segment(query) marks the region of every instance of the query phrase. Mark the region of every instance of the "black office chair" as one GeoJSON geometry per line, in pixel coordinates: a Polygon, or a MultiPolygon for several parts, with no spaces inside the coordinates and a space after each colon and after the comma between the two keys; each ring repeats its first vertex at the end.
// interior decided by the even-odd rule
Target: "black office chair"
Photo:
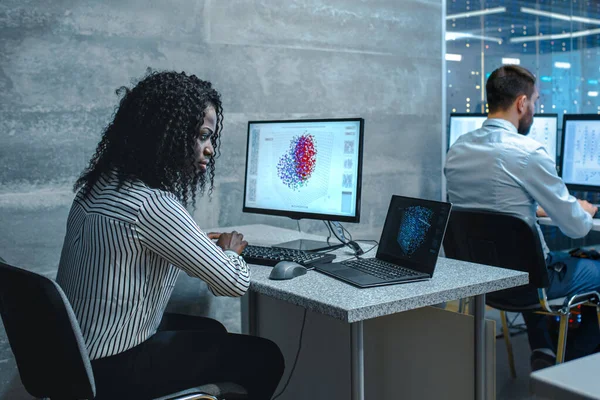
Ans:
{"type": "Polygon", "coordinates": [[[512,349],[505,312],[519,312],[532,311],[559,317],[560,321],[556,363],[562,363],[565,356],[569,317],[572,309],[580,305],[593,305],[600,311],[600,294],[596,292],[581,293],[571,297],[548,299],[545,289],[550,285],[545,258],[535,222],[516,215],[476,209],[468,209],[454,208],[451,213],[444,241],[445,257],[521,271],[529,273],[529,284],[519,287],[486,294],[486,304],[501,311],[503,334],[507,348],[512,377],[516,377],[512,349]],[[514,299],[525,299],[518,303],[514,299]]]}
{"type": "MultiPolygon", "coordinates": [[[[41,275],[0,262],[0,313],[18,368],[22,382],[28,393],[37,398],[66,399],[95,399],[96,387],[90,362],[78,322],[67,298],[59,286],[52,280],[41,275]]],[[[225,399],[230,400],[247,398],[246,390],[241,386],[228,382],[200,386],[160,398],[162,399],[193,400],[197,399],[216,400],[225,399]]]]}

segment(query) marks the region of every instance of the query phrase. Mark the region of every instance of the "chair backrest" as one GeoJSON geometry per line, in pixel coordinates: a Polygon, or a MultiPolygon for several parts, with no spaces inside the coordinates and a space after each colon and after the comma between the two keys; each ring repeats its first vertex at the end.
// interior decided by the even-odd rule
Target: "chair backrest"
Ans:
{"type": "Polygon", "coordinates": [[[460,260],[500,267],[529,273],[529,285],[488,295],[489,299],[500,301],[505,300],[511,302],[511,298],[519,296],[525,303],[534,304],[538,302],[537,288],[547,288],[549,283],[545,257],[535,222],[517,215],[478,209],[455,208],[451,213],[444,241],[444,250],[447,257],[460,260]]]}
{"type": "Polygon", "coordinates": [[[77,320],[67,299],[60,287],[52,280],[40,275],[0,262],[0,311],[9,342],[15,358],[23,385],[32,396],[40,398],[46,397],[55,398],[93,399],[95,395],[95,385],[89,358],[77,320]]]}

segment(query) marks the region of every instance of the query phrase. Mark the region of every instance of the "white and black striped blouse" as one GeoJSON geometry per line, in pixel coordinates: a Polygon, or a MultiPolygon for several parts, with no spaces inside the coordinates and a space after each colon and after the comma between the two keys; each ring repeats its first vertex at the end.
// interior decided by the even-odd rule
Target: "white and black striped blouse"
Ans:
{"type": "Polygon", "coordinates": [[[245,261],[233,251],[223,252],[198,226],[187,211],[172,193],[150,188],[140,182],[127,182],[118,190],[116,175],[103,176],[85,197],[78,193],[71,208],[67,223],[67,229],[56,280],[65,292],[77,316],[91,359],[96,359],[118,354],[139,344],[155,333],[173,289],[180,269],[190,275],[204,280],[214,294],[224,296],[242,296],[249,287],[249,272],[245,261]]]}

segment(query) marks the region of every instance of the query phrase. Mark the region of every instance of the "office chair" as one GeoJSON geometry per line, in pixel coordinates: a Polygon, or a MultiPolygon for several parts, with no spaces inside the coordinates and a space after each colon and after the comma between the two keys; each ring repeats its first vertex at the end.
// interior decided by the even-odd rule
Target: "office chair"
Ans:
{"type": "MultiPolygon", "coordinates": [[[[90,362],[78,322],[68,300],[59,285],[44,276],[12,266],[4,262],[0,262],[0,311],[9,342],[15,358],[23,385],[29,394],[38,398],[65,399],[95,399],[96,387],[90,362]]],[[[233,383],[226,382],[205,385],[162,397],[161,400],[193,400],[197,399],[216,400],[226,399],[230,400],[247,398],[246,390],[240,386],[233,383]]]]}
{"type": "Polygon", "coordinates": [[[454,208],[451,213],[444,241],[444,248],[446,257],[465,261],[521,271],[529,273],[529,284],[518,287],[486,294],[486,304],[500,310],[503,333],[508,354],[511,374],[515,379],[516,372],[507,321],[506,312],[525,312],[530,311],[560,317],[556,364],[562,363],[565,357],[569,318],[572,309],[580,305],[592,305],[600,312],[600,294],[596,291],[577,294],[573,296],[554,299],[548,299],[546,289],[549,285],[549,277],[541,243],[534,221],[516,215],[476,209],[466,209],[454,208]],[[515,299],[525,299],[516,303],[515,299]]]}

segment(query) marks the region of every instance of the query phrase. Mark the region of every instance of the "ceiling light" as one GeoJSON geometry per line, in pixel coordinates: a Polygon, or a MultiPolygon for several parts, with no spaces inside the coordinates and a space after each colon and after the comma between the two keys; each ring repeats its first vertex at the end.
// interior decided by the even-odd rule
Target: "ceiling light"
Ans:
{"type": "Polygon", "coordinates": [[[545,11],[532,9],[525,7],[521,7],[520,11],[524,13],[529,14],[557,19],[572,22],[576,22],[594,24],[600,25],[600,19],[587,18],[585,17],[572,16],[564,14],[545,11]]]}
{"type": "Polygon", "coordinates": [[[474,39],[478,40],[491,41],[500,44],[502,43],[502,38],[492,37],[488,36],[476,35],[470,33],[462,32],[445,32],[445,40],[448,41],[452,40],[469,39],[474,39]]]}
{"type": "Polygon", "coordinates": [[[515,65],[520,65],[520,59],[518,58],[502,58],[502,64],[506,65],[510,64],[515,65]]]}
{"type": "Polygon", "coordinates": [[[453,61],[460,62],[462,59],[462,55],[458,54],[452,54],[449,53],[445,54],[445,60],[448,61],[453,61]]]}
{"type": "Polygon", "coordinates": [[[600,34],[600,28],[593,29],[587,30],[561,34],[542,35],[534,36],[529,36],[513,38],[509,39],[511,43],[515,43],[535,41],[552,40],[565,39],[574,38],[593,35],[600,34]]]}
{"type": "Polygon", "coordinates": [[[447,20],[464,18],[478,16],[487,15],[506,12],[506,7],[498,7],[476,11],[471,11],[467,12],[448,15],[446,17],[447,20]]]}
{"type": "Polygon", "coordinates": [[[569,69],[571,68],[571,64],[567,62],[555,62],[554,65],[556,68],[563,69],[569,69]]]}

